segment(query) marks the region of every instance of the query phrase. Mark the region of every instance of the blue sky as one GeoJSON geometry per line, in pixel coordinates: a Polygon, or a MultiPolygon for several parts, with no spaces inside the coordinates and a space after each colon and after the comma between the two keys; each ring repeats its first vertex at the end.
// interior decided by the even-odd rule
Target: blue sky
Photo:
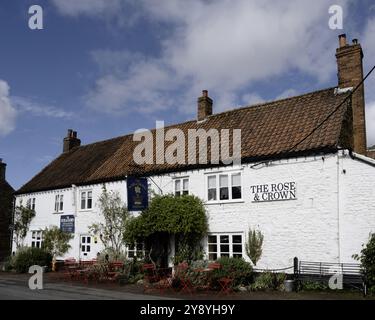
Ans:
{"type": "MultiPolygon", "coordinates": [[[[375,6],[372,0],[313,1],[295,0],[277,2],[273,1],[223,0],[212,1],[84,0],[19,0],[0,2],[0,157],[8,164],[7,180],[17,189],[62,152],[62,141],[68,128],[75,129],[84,144],[130,133],[138,129],[155,127],[155,120],[164,120],[166,124],[180,122],[194,118],[196,114],[196,100],[202,89],[207,89],[214,102],[214,112],[334,86],[337,84],[335,54],[339,34],[346,32],[349,39],[358,38],[364,49],[366,71],[375,63],[375,6]],[[331,30],[328,26],[329,6],[340,3],[344,10],[344,30],[331,30]],[[28,26],[28,9],[33,3],[43,7],[44,30],[31,30],[28,26]]],[[[375,145],[375,74],[366,85],[368,144],[375,145]]]]}

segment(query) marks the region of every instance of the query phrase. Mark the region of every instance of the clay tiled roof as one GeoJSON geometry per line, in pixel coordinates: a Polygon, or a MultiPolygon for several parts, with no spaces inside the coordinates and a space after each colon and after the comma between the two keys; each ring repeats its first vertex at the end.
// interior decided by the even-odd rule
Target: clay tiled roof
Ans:
{"type": "MultiPolygon", "coordinates": [[[[319,152],[334,152],[339,146],[348,147],[349,140],[346,128],[351,111],[350,104],[345,103],[337,112],[307,139],[292,150],[289,150],[310,133],[320,123],[346,98],[346,94],[336,95],[333,88],[281,100],[237,109],[213,115],[203,122],[191,121],[165,128],[165,130],[172,128],[179,128],[186,133],[188,129],[241,129],[241,150],[242,162],[254,162],[269,159],[291,157],[291,156],[313,154],[319,152]]],[[[132,142],[132,134],[112,139],[82,146],[62,154],[19,190],[19,194],[45,190],[69,187],[73,184],[80,185],[123,179],[126,175],[146,175],[192,169],[198,167],[189,165],[151,165],[137,166],[133,160],[133,151],[138,142],[132,142]]]]}

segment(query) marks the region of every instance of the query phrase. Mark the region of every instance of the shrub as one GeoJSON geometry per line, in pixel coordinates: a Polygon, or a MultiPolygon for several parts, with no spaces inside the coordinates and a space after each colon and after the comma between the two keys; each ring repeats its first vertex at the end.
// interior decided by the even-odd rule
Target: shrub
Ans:
{"type": "Polygon", "coordinates": [[[253,263],[255,267],[258,261],[259,261],[262,254],[262,249],[264,237],[261,231],[249,229],[248,234],[248,239],[246,245],[246,252],[252,262],[254,262],[253,263]]]}
{"type": "Polygon", "coordinates": [[[375,233],[373,234],[372,234],[368,243],[365,245],[361,251],[360,255],[354,255],[353,257],[358,260],[359,260],[363,269],[366,279],[369,290],[370,293],[375,294],[375,233]]]}
{"type": "Polygon", "coordinates": [[[14,264],[15,256],[9,256],[4,259],[3,267],[3,271],[8,272],[14,270],[14,264]]]}
{"type": "Polygon", "coordinates": [[[212,280],[214,287],[216,282],[221,278],[225,277],[232,278],[233,280],[232,286],[246,285],[252,282],[253,274],[253,270],[251,264],[247,262],[242,258],[236,258],[222,257],[216,261],[221,265],[221,269],[217,269],[212,272],[212,280]]]}
{"type": "Polygon", "coordinates": [[[313,281],[306,281],[301,284],[301,289],[307,291],[317,291],[328,290],[329,288],[327,284],[319,282],[313,281]]]}
{"type": "Polygon", "coordinates": [[[264,272],[257,275],[253,284],[250,285],[250,289],[254,291],[273,290],[283,290],[284,288],[284,282],[286,279],[286,274],[282,273],[277,274],[279,273],[264,272]]]}
{"type": "Polygon", "coordinates": [[[14,261],[14,269],[18,272],[23,273],[27,273],[30,266],[34,265],[45,266],[50,267],[52,260],[52,255],[48,252],[40,248],[33,248],[29,247],[27,248],[21,248],[16,254],[14,261]]]}

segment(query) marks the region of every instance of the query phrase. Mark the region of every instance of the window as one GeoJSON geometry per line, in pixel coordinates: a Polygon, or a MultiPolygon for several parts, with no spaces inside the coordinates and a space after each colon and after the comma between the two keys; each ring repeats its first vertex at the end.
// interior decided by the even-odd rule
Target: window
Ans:
{"type": "Polygon", "coordinates": [[[189,193],[189,179],[187,178],[183,178],[185,179],[177,179],[174,181],[175,193],[176,196],[184,195],[188,195],[189,193]]]}
{"type": "Polygon", "coordinates": [[[243,252],[242,235],[238,234],[223,234],[213,235],[213,234],[208,236],[208,259],[212,261],[216,260],[221,257],[236,257],[241,258],[243,255],[242,250],[243,252]]]}
{"type": "Polygon", "coordinates": [[[62,212],[63,210],[63,197],[65,196],[61,195],[56,195],[55,198],[55,212],[62,212]]]}
{"type": "Polygon", "coordinates": [[[232,197],[232,199],[240,199],[242,198],[241,185],[241,174],[239,173],[235,174],[232,174],[231,177],[232,197]]]}
{"type": "Polygon", "coordinates": [[[91,253],[91,236],[81,236],[81,254],[82,252],[83,256],[87,256],[90,251],[91,253]]]}
{"type": "Polygon", "coordinates": [[[208,179],[208,201],[213,201],[217,199],[216,190],[216,176],[209,176],[208,179]]]}
{"type": "Polygon", "coordinates": [[[42,231],[32,231],[32,236],[31,247],[41,248],[42,244],[42,231]]]}
{"type": "Polygon", "coordinates": [[[81,194],[81,209],[84,210],[92,209],[92,191],[82,191],[81,194]]]}
{"type": "Polygon", "coordinates": [[[35,200],[37,199],[33,198],[31,198],[27,200],[26,205],[27,208],[35,211],[35,200]]]}
{"type": "Polygon", "coordinates": [[[207,195],[208,201],[217,201],[215,200],[224,201],[242,199],[241,177],[241,173],[235,173],[231,174],[224,174],[208,175],[208,193],[207,195]]]}
{"type": "Polygon", "coordinates": [[[145,253],[144,247],[144,243],[136,243],[136,244],[132,246],[128,246],[128,248],[127,252],[128,258],[134,258],[134,257],[142,259],[144,257],[145,253]]]}

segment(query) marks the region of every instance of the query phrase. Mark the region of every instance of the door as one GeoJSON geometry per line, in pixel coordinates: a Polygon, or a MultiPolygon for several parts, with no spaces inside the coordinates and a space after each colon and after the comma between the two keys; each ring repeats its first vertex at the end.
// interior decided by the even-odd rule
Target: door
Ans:
{"type": "Polygon", "coordinates": [[[92,237],[88,235],[81,235],[80,238],[80,260],[89,260],[93,258],[93,254],[91,253],[93,252],[92,247],[92,237]]]}

